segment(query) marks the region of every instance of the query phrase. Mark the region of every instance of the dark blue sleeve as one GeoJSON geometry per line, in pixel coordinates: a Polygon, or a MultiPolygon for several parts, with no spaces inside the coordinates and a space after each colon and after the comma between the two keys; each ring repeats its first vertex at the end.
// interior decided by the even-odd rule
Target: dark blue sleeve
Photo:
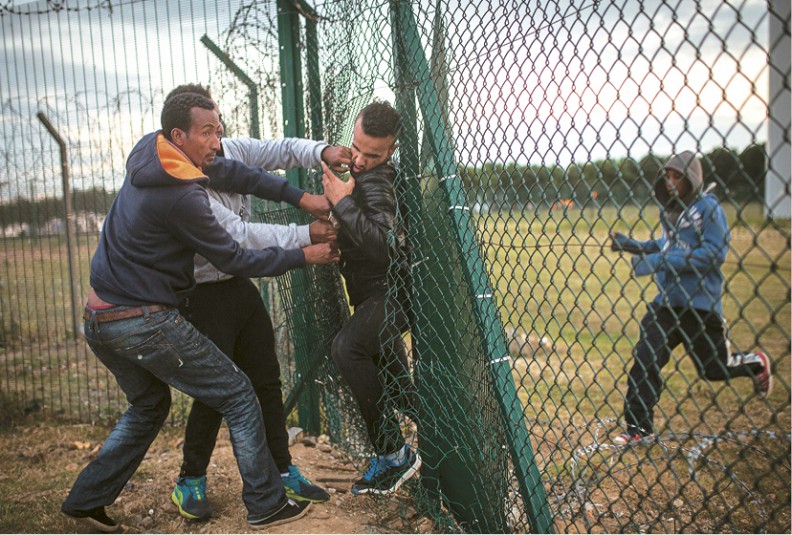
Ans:
{"type": "Polygon", "coordinates": [[[194,187],[173,206],[169,215],[170,233],[182,243],[205,258],[222,272],[245,278],[281,275],[292,268],[305,266],[304,252],[300,248],[285,250],[279,247],[270,247],[262,249],[246,249],[240,246],[219,223],[211,210],[206,192],[194,187]]]}
{"type": "Polygon", "coordinates": [[[210,187],[218,191],[246,194],[251,194],[260,198],[277,202],[284,201],[298,208],[300,199],[305,192],[301,189],[293,186],[284,178],[268,172],[258,167],[249,166],[238,161],[217,156],[211,165],[203,169],[210,180],[210,187]]]}

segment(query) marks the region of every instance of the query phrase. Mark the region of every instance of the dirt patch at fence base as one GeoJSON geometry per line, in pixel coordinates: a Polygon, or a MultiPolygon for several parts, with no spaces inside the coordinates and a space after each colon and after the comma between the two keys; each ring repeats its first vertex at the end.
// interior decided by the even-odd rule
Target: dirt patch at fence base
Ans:
{"type": "MultiPolygon", "coordinates": [[[[78,473],[97,452],[110,431],[106,428],[86,426],[16,428],[0,432],[0,533],[72,533],[80,530],[78,524],[60,513],[59,509],[78,473]]],[[[110,516],[122,523],[126,533],[244,533],[252,531],[246,521],[246,513],[241,497],[241,483],[226,429],[222,429],[207,476],[209,484],[208,496],[213,505],[214,517],[206,522],[189,521],[181,517],[169,498],[181,463],[181,428],[170,428],[162,431],[151,447],[140,467],[114,504],[107,509],[110,516]]],[[[314,504],[304,519],[269,530],[280,533],[386,533],[404,529],[400,515],[387,513],[402,511],[406,497],[401,495],[378,499],[375,507],[372,498],[352,495],[349,491],[352,482],[359,477],[358,470],[326,445],[320,443],[312,448],[298,441],[291,449],[294,460],[305,475],[331,492],[331,500],[324,504],[314,504]]],[[[418,519],[411,530],[419,529],[428,522],[418,519]]]]}
{"type": "MultiPolygon", "coordinates": [[[[789,462],[773,467],[770,459],[788,459],[788,442],[767,440],[747,449],[737,442],[720,444],[695,462],[696,478],[691,477],[687,451],[680,443],[648,444],[625,448],[603,447],[577,457],[576,473],[560,470],[555,476],[559,487],[551,487],[550,499],[559,532],[626,532],[704,533],[713,532],[755,532],[758,525],[768,532],[789,532],[789,462]],[[750,484],[757,474],[763,477],[760,485],[750,484]],[[723,470],[734,474],[724,485],[723,470]],[[739,482],[749,482],[750,494],[739,482]],[[777,474],[769,478],[768,469],[777,474]]],[[[110,430],[104,426],[41,426],[0,429],[0,533],[74,533],[80,527],[58,511],[80,470],[95,456],[110,430]]],[[[169,498],[180,466],[183,428],[165,428],[155,441],[141,465],[108,513],[123,524],[126,533],[250,533],[241,496],[241,482],[226,431],[223,427],[208,473],[209,496],[214,508],[214,518],[204,523],[182,519],[169,498]]],[[[444,531],[429,519],[415,514],[412,500],[403,490],[391,497],[352,496],[348,490],[360,471],[329,445],[317,440],[313,447],[299,441],[290,451],[305,475],[332,493],[329,503],[315,504],[304,519],[269,530],[280,533],[375,533],[444,531]]],[[[548,459],[552,468],[561,466],[548,459]]]]}

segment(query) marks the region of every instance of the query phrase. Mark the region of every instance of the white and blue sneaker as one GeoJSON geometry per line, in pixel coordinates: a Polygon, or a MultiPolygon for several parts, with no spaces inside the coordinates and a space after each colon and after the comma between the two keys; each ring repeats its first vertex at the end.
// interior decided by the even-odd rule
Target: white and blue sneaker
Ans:
{"type": "Polygon", "coordinates": [[[362,478],[353,484],[351,491],[354,495],[369,494],[388,495],[398,490],[404,482],[415,476],[419,472],[422,462],[419,453],[411,449],[406,443],[403,448],[396,454],[385,456],[378,456],[371,459],[369,465],[362,478]]]}

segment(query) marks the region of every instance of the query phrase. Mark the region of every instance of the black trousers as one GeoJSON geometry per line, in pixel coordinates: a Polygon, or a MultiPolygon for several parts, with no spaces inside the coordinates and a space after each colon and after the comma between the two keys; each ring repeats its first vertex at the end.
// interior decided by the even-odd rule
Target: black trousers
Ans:
{"type": "Polygon", "coordinates": [[[405,345],[401,335],[409,327],[402,307],[390,305],[393,299],[388,299],[384,292],[371,297],[354,307],[354,313],[336,336],[332,345],[332,357],[340,373],[349,386],[365,421],[368,436],[377,455],[389,454],[398,450],[405,444],[394,409],[407,410],[414,404],[415,388],[410,377],[405,345]]]}
{"type": "Polygon", "coordinates": [[[671,353],[678,345],[683,344],[692,358],[700,377],[713,381],[722,381],[741,376],[751,376],[762,369],[758,364],[741,364],[739,354],[730,359],[723,320],[717,313],[689,308],[670,308],[651,303],[641,323],[641,336],[633,352],[634,362],[629,374],[627,395],[624,407],[624,414],[629,433],[638,433],[643,430],[642,434],[654,433],[653,420],[654,408],[658,402],[663,384],[661,370],[669,362],[671,353]]]}
{"type": "MultiPolygon", "coordinates": [[[[280,377],[280,368],[275,350],[273,326],[257,288],[251,281],[241,278],[234,278],[216,283],[199,284],[193,293],[180,307],[180,311],[199,331],[205,335],[238,366],[250,379],[261,408],[267,443],[280,473],[287,472],[292,460],[289,451],[280,377]]],[[[183,449],[184,457],[181,474],[193,477],[205,475],[222,421],[222,416],[199,401],[194,401],[188,418],[183,449]]]]}

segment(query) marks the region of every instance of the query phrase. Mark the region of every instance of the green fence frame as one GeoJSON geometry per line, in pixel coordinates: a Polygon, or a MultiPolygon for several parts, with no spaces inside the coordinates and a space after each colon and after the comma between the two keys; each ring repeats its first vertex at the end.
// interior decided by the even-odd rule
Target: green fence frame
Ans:
{"type": "MultiPolygon", "coordinates": [[[[515,472],[533,531],[540,533],[553,533],[553,526],[546,495],[535,460],[523,415],[523,409],[518,397],[511,373],[511,359],[503,335],[503,327],[493,301],[493,291],[490,287],[484,263],[474,237],[475,233],[447,134],[448,130],[441,112],[441,106],[425,54],[422,48],[411,3],[398,0],[392,0],[392,19],[399,67],[397,71],[408,78],[398,85],[415,87],[437,175],[446,198],[449,217],[456,236],[457,246],[467,261],[465,275],[469,291],[468,297],[474,305],[479,333],[486,342],[486,353],[483,364],[488,367],[494,383],[500,409],[505,420],[510,451],[515,472]]],[[[400,105],[404,105],[409,96],[400,94],[400,105]]]]}

